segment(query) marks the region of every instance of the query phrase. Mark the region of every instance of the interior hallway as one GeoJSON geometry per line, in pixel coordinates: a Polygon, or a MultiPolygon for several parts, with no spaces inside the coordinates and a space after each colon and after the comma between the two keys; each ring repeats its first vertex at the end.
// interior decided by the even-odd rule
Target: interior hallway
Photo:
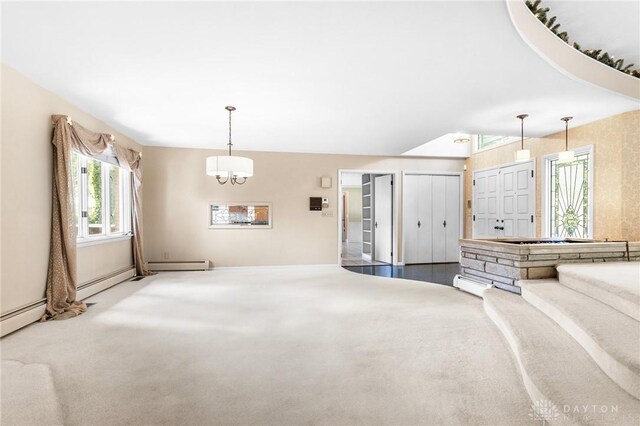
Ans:
{"type": "Polygon", "coordinates": [[[386,263],[374,260],[367,260],[362,257],[363,249],[363,245],[361,241],[356,242],[342,242],[342,266],[364,266],[385,265],[389,265],[386,263]]]}
{"type": "Polygon", "coordinates": [[[535,424],[529,416],[530,401],[504,338],[483,311],[482,300],[446,286],[355,274],[338,267],[317,268],[165,273],[136,282],[126,282],[88,299],[95,304],[85,314],[71,320],[36,323],[2,339],[3,377],[3,425],[27,418],[29,423],[102,424],[483,424],[535,424]],[[33,386],[16,393],[27,374],[33,386]]]}

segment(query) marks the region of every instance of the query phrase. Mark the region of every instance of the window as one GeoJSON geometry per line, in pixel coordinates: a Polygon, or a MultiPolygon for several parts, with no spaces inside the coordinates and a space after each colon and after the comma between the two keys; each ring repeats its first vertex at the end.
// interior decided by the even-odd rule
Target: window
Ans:
{"type": "Polygon", "coordinates": [[[210,206],[210,228],[237,228],[241,227],[260,228],[271,228],[271,203],[250,203],[224,204],[212,203],[210,206]]]}
{"type": "Polygon", "coordinates": [[[504,136],[488,135],[478,135],[477,138],[476,151],[479,151],[490,148],[518,141],[520,141],[519,137],[504,136]]]}
{"type": "Polygon", "coordinates": [[[131,211],[130,173],[114,164],[83,156],[73,151],[71,161],[71,172],[73,184],[73,194],[75,205],[75,216],[78,242],[84,242],[126,235],[130,233],[131,225],[130,221],[131,211]]]}
{"type": "Polygon", "coordinates": [[[575,160],[570,163],[558,163],[557,154],[546,157],[546,204],[547,208],[546,235],[553,238],[592,238],[592,201],[593,197],[592,178],[592,152],[591,147],[575,150],[575,160]]]}

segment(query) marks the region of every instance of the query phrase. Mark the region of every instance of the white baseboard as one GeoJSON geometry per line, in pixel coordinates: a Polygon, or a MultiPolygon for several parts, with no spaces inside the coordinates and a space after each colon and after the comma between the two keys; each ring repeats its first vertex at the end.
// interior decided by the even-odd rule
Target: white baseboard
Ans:
{"type": "Polygon", "coordinates": [[[244,270],[275,270],[292,269],[325,268],[333,268],[340,267],[340,265],[336,263],[332,264],[320,264],[298,265],[276,265],[254,266],[248,266],[226,267],[215,267],[211,268],[212,271],[229,270],[241,271],[244,270]]]}
{"type": "Polygon", "coordinates": [[[210,269],[210,260],[194,260],[192,261],[151,261],[146,264],[149,270],[156,272],[165,271],[204,271],[210,269]]]}
{"type": "MultiPolygon", "coordinates": [[[[45,301],[41,300],[23,308],[3,316],[0,321],[0,336],[4,336],[39,320],[44,315],[46,306],[45,301]]],[[[131,268],[117,272],[81,285],[77,292],[77,300],[83,300],[95,294],[131,278],[136,275],[135,268],[131,268]]]]}

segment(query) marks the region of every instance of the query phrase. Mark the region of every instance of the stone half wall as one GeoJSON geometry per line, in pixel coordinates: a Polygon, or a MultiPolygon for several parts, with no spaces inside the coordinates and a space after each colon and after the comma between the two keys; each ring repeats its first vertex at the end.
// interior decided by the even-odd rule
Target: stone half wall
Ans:
{"type": "MultiPolygon", "coordinates": [[[[464,239],[460,241],[461,253],[461,275],[477,281],[493,285],[499,288],[520,294],[519,280],[552,278],[557,277],[556,266],[560,264],[573,263],[587,263],[613,261],[627,261],[627,242],[597,242],[516,244],[493,240],[474,240],[464,239]]],[[[640,242],[630,242],[628,256],[631,261],[640,261],[640,242]]]]}

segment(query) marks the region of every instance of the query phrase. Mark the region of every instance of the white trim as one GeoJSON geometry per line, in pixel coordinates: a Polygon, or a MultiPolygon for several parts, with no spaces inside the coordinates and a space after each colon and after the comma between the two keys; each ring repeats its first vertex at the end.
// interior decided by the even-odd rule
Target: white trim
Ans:
{"type": "MultiPolygon", "coordinates": [[[[344,169],[338,169],[337,201],[341,199],[342,189],[342,173],[355,173],[366,174],[393,175],[393,199],[392,203],[393,207],[393,224],[392,228],[393,232],[392,244],[393,250],[392,265],[398,265],[400,259],[398,253],[399,241],[398,211],[400,204],[400,195],[399,184],[401,180],[402,171],[398,170],[344,169]]],[[[337,202],[338,206],[338,213],[336,219],[336,225],[338,230],[337,247],[337,264],[341,266],[342,262],[341,251],[342,253],[342,232],[341,219],[343,211],[341,202],[337,202]]]]}
{"type": "MultiPolygon", "coordinates": [[[[541,188],[541,217],[542,223],[541,238],[550,238],[550,216],[548,210],[549,204],[550,190],[548,185],[549,175],[549,163],[553,160],[558,159],[558,153],[553,153],[542,156],[542,168],[540,180],[541,188]]],[[[588,191],[589,205],[588,212],[589,216],[588,229],[588,235],[584,238],[593,238],[594,232],[594,182],[595,168],[594,145],[587,145],[575,148],[570,148],[577,154],[589,153],[589,186],[588,191]]]]}
{"type": "Polygon", "coordinates": [[[240,271],[271,270],[296,270],[312,268],[315,269],[319,268],[322,269],[332,269],[339,268],[342,266],[338,263],[339,264],[317,264],[295,265],[274,265],[252,266],[235,266],[217,267],[213,266],[206,272],[225,271],[240,271]]]}
{"type": "Polygon", "coordinates": [[[117,239],[130,236],[132,229],[132,220],[131,216],[132,208],[132,173],[119,166],[117,163],[107,162],[101,157],[88,157],[75,150],[71,154],[77,156],[78,189],[79,195],[79,205],[75,206],[79,221],[76,241],[78,246],[98,244],[110,239],[117,239]],[[82,217],[82,211],[88,212],[89,186],[88,179],[88,161],[99,161],[101,172],[102,232],[96,235],[90,235],[88,217],[82,217]],[[109,170],[112,166],[118,170],[120,181],[120,206],[119,225],[121,230],[112,233],[110,225],[110,212],[109,170]],[[87,173],[81,173],[82,168],[87,168],[87,173]]]}
{"type": "MultiPolygon", "coordinates": [[[[403,171],[402,174],[403,186],[402,184],[403,192],[403,196],[402,200],[403,210],[402,230],[403,240],[403,259],[402,265],[404,265],[405,246],[404,235],[405,229],[404,210],[405,212],[404,197],[404,178],[408,175],[422,175],[458,176],[459,180],[460,188],[459,192],[460,196],[459,227],[459,239],[464,238],[464,224],[465,220],[464,211],[464,172],[443,172],[437,171],[433,172],[425,171],[403,171]]],[[[461,251],[459,250],[458,262],[460,262],[461,256],[461,251]]]]}
{"type": "Polygon", "coordinates": [[[106,235],[102,235],[90,238],[78,239],[76,245],[78,247],[83,247],[103,244],[116,242],[131,239],[133,234],[129,233],[124,235],[115,235],[115,234],[104,236],[106,235]]]}
{"type": "MultiPolygon", "coordinates": [[[[0,322],[0,336],[4,336],[26,326],[38,321],[44,315],[46,308],[46,304],[44,300],[37,302],[31,307],[24,310],[13,315],[8,314],[8,318],[3,318],[0,322]]],[[[135,268],[131,268],[123,271],[113,276],[79,286],[77,293],[77,300],[83,300],[111,287],[128,280],[136,275],[135,268]]]]}

